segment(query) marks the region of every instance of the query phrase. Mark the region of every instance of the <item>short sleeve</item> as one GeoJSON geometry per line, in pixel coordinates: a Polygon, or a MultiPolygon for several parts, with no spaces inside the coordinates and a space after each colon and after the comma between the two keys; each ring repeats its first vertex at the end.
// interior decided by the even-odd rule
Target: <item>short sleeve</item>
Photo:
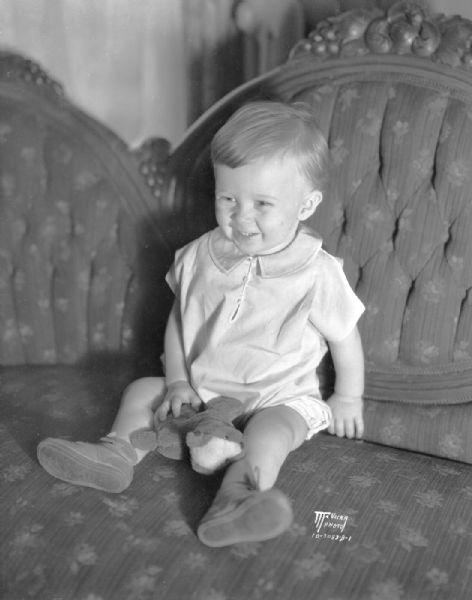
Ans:
{"type": "Polygon", "coordinates": [[[165,279],[170,288],[177,299],[180,299],[182,284],[182,280],[184,276],[186,262],[189,260],[189,255],[192,255],[192,249],[190,244],[176,251],[174,261],[166,275],[165,279]]]}
{"type": "Polygon", "coordinates": [[[353,330],[364,310],[364,305],[356,295],[350,286],[345,275],[339,260],[321,250],[318,254],[316,265],[315,291],[310,316],[310,321],[327,341],[339,341],[347,337],[353,330]]]}
{"type": "Polygon", "coordinates": [[[174,261],[166,275],[165,279],[168,285],[175,296],[178,297],[179,293],[179,288],[176,265],[174,261]]]}
{"type": "Polygon", "coordinates": [[[165,277],[167,283],[177,299],[181,299],[182,290],[187,287],[190,281],[198,267],[199,256],[202,252],[202,248],[206,248],[205,241],[209,234],[206,234],[193,241],[176,251],[174,261],[165,277]]]}

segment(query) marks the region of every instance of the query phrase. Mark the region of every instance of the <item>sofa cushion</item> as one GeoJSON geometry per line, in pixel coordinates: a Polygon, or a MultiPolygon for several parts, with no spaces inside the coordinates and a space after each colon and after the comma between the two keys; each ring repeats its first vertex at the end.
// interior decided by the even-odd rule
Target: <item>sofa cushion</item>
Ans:
{"type": "Polygon", "coordinates": [[[1,465],[0,524],[2,534],[1,591],[10,600],[65,598],[70,599],[137,600],[191,598],[197,600],[287,599],[302,600],[315,596],[321,600],[465,598],[470,591],[472,518],[472,471],[468,465],[320,434],[292,453],[284,466],[277,484],[293,501],[295,521],[290,530],[273,541],[217,549],[204,547],[193,532],[210,504],[220,477],[195,474],[188,464],[151,454],[138,466],[132,486],[118,496],[67,484],[49,476],[36,462],[37,441],[48,435],[92,441],[107,431],[114,416],[121,391],[134,374],[124,363],[97,360],[94,365],[3,368],[0,373],[0,437],[1,465]]]}

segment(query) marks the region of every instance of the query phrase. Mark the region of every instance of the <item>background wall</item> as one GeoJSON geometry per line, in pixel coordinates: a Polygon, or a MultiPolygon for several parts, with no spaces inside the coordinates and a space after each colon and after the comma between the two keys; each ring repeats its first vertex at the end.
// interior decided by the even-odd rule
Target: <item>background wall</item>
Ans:
{"type": "Polygon", "coordinates": [[[429,0],[431,7],[434,12],[439,12],[452,15],[459,14],[469,19],[472,19],[472,4],[471,0],[429,0]]]}

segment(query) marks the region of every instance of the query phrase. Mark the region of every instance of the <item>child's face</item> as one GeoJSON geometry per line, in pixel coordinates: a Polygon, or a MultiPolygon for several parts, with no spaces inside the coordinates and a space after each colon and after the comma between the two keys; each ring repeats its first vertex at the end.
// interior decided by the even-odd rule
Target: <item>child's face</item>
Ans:
{"type": "Polygon", "coordinates": [[[292,241],[296,233],[299,222],[307,219],[313,214],[322,198],[321,192],[312,190],[306,178],[302,176],[293,158],[275,158],[267,160],[262,160],[239,167],[231,168],[220,164],[215,165],[216,203],[216,217],[218,224],[228,239],[232,240],[243,253],[249,255],[257,255],[269,253],[282,249],[292,241]]]}

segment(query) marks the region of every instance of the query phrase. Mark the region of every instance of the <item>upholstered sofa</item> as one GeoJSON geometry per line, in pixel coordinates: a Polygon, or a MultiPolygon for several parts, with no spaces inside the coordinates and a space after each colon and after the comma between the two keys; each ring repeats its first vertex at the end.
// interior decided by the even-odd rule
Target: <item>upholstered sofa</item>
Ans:
{"type": "MultiPolygon", "coordinates": [[[[472,23],[457,17],[427,16],[411,2],[401,2],[387,12],[354,11],[324,22],[294,49],[287,63],[231,92],[193,124],[181,144],[171,151],[165,140],[154,139],[133,152],[108,129],[73,106],[60,86],[33,62],[7,52],[0,53],[0,291],[1,597],[7,600],[266,600],[463,600],[472,596],[472,23]],[[366,358],[365,439],[357,442],[320,433],[290,456],[277,484],[293,501],[295,521],[290,530],[273,541],[210,550],[198,541],[194,530],[216,491],[219,477],[196,474],[188,464],[151,454],[138,466],[132,486],[123,494],[108,494],[63,483],[43,472],[36,459],[36,444],[47,435],[93,441],[108,430],[124,387],[136,376],[159,372],[163,330],[171,299],[163,279],[176,248],[213,226],[211,171],[208,150],[214,132],[236,107],[255,97],[305,101],[313,108],[329,142],[334,162],[330,188],[312,223],[330,252],[343,258],[346,274],[367,307],[360,324],[366,358]]],[[[329,359],[319,371],[327,394],[331,383],[329,359]]]]}

